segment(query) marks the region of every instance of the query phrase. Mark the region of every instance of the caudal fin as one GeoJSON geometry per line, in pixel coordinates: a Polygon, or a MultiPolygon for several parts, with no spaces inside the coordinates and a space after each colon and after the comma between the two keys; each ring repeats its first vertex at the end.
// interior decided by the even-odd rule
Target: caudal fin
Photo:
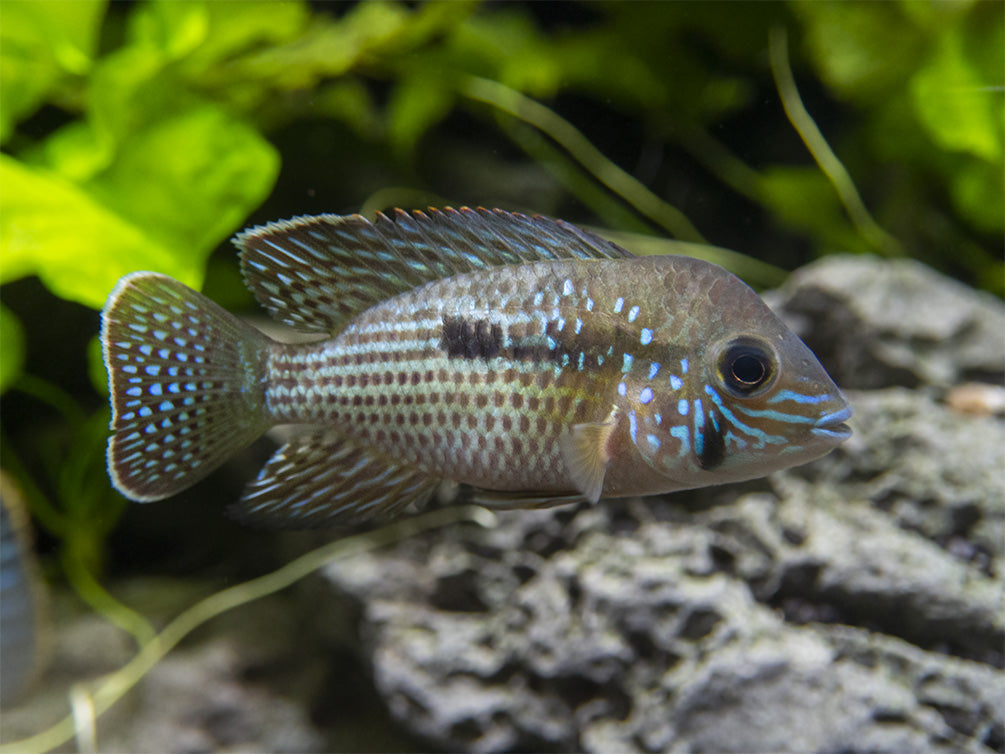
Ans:
{"type": "Polygon", "coordinates": [[[269,428],[264,395],[268,338],[201,294],[164,275],[140,271],[122,278],[110,295],[102,315],[101,345],[108,376],[112,409],[111,430],[107,454],[109,475],[114,485],[125,497],[142,502],[166,498],[194,484],[269,428]]]}

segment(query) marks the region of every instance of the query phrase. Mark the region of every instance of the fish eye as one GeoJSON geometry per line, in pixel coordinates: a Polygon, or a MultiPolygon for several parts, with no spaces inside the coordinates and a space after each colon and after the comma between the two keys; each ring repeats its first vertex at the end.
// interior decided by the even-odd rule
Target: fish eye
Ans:
{"type": "Polygon", "coordinates": [[[772,351],[764,345],[751,339],[742,338],[730,342],[722,351],[718,360],[718,374],[725,387],[738,397],[749,397],[763,391],[773,381],[776,360],[772,351]]]}

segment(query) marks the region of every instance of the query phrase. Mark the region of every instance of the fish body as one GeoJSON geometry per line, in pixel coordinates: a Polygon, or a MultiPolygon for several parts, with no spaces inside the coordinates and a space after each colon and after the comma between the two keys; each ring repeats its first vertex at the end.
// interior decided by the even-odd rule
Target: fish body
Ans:
{"type": "Polygon", "coordinates": [[[273,341],[176,281],[151,273],[138,273],[121,280],[104,311],[102,338],[114,409],[108,459],[112,479],[125,496],[141,500],[159,499],[184,489],[272,425],[299,424],[314,427],[276,452],[241,498],[240,513],[249,520],[281,525],[311,525],[359,520],[425,501],[443,481],[465,484],[480,503],[518,507],[668,492],[757,477],[822,455],[847,437],[848,404],[809,350],[744,283],[720,267],[685,256],[634,257],[622,248],[563,222],[494,211],[462,209],[382,216],[372,223],[358,216],[301,218],[253,229],[238,236],[245,280],[271,314],[287,324],[329,337],[297,346],[273,341]]]}
{"type": "Polygon", "coordinates": [[[46,652],[46,622],[45,595],[37,562],[31,542],[29,517],[20,493],[10,478],[0,472],[0,708],[12,707],[23,700],[44,669],[46,652]]]}

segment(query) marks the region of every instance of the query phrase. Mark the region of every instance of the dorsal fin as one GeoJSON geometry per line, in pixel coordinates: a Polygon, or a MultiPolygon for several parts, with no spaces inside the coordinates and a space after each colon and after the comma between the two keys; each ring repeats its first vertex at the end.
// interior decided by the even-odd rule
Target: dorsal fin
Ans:
{"type": "Polygon", "coordinates": [[[629,253],[617,245],[563,221],[502,211],[464,208],[407,212],[397,209],[389,216],[379,213],[372,223],[360,215],[331,215],[305,216],[253,228],[239,234],[234,241],[240,249],[242,272],[247,286],[274,318],[302,331],[331,333],[340,330],[352,316],[393,295],[451,275],[494,266],[560,259],[605,259],[630,257],[629,253]]]}

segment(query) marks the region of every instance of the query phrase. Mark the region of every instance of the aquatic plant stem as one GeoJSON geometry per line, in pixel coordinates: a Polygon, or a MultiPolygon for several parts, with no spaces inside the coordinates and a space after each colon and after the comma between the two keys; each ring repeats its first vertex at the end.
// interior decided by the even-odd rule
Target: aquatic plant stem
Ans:
{"type": "Polygon", "coordinates": [[[801,101],[790,65],[787,44],[787,36],[784,28],[776,26],[771,31],[769,37],[769,53],[772,72],[786,115],[820,168],[833,186],[857,230],[874,249],[889,256],[903,254],[899,242],[880,227],[872,217],[861,198],[849,173],[831,148],[801,101]]]}
{"type": "Polygon", "coordinates": [[[460,79],[459,90],[466,98],[491,106],[539,129],[558,143],[604,185],[623,198],[641,213],[662,227],[679,240],[701,243],[707,242],[700,232],[681,211],[657,196],[643,184],[604,155],[573,125],[542,104],[497,81],[469,75],[460,79]]]}
{"type": "Polygon", "coordinates": [[[569,190],[576,198],[590,209],[605,225],[652,235],[657,232],[652,225],[639,217],[632,207],[626,204],[595,181],[588,172],[538,129],[503,113],[498,113],[499,127],[504,130],[511,140],[569,190]]]}
{"type": "MultiPolygon", "coordinates": [[[[442,509],[401,521],[374,531],[329,543],[313,550],[273,572],[210,595],[183,612],[143,646],[133,659],[117,671],[91,684],[80,684],[74,687],[73,705],[78,715],[83,708],[94,710],[89,725],[121,699],[147,672],[192,631],[211,619],[230,610],[281,590],[329,563],[383,547],[422,532],[465,521],[488,527],[495,525],[495,514],[474,505],[442,509]],[[89,686],[93,689],[88,704],[78,695],[89,686]]],[[[59,722],[37,735],[0,746],[0,754],[41,754],[65,743],[81,733],[75,725],[75,715],[71,713],[59,722]]],[[[82,731],[87,741],[87,731],[82,731]]]]}
{"type": "Polygon", "coordinates": [[[152,625],[140,614],[118,600],[105,589],[88,569],[83,558],[79,557],[70,543],[63,550],[61,559],[64,572],[74,591],[92,608],[99,614],[115,625],[132,635],[140,647],[146,646],[157,634],[152,625]]]}

